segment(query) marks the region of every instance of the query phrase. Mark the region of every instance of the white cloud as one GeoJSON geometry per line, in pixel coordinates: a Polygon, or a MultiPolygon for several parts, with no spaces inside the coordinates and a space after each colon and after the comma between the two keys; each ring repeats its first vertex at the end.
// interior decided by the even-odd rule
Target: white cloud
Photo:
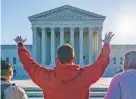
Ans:
{"type": "Polygon", "coordinates": [[[115,10],[114,13],[113,13],[108,17],[110,18],[106,20],[104,25],[105,29],[104,27],[104,32],[113,31],[111,32],[115,33],[115,36],[113,40],[112,39],[112,43],[117,44],[136,44],[136,39],[135,41],[136,37],[136,8],[135,4],[136,6],[136,1],[134,0],[129,0],[131,1],[127,1],[122,4],[115,13],[115,10]]]}

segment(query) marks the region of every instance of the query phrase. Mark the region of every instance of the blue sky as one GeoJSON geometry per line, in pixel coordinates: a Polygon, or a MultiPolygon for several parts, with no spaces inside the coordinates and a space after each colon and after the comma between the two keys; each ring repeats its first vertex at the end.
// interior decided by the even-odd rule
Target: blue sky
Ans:
{"type": "Polygon", "coordinates": [[[1,23],[2,21],[1,30],[2,30],[1,37],[1,43],[4,44],[15,44],[14,40],[13,40],[17,35],[21,36],[25,38],[27,38],[26,44],[32,44],[32,36],[31,25],[28,19],[28,15],[29,16],[42,12],[61,6],[65,5],[69,5],[73,6],[96,13],[103,15],[107,17],[104,23],[103,33],[103,37],[106,32],[112,31],[115,35],[111,43],[114,44],[136,44],[136,0],[81,0],[55,0],[2,0],[1,5],[1,23]]]}

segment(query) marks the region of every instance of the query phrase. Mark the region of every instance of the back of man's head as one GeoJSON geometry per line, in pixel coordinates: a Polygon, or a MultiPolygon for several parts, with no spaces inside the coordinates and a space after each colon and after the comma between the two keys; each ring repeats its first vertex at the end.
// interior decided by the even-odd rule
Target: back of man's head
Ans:
{"type": "Polygon", "coordinates": [[[136,69],[136,51],[131,51],[127,53],[126,52],[125,58],[125,62],[127,70],[128,69],[136,69]]]}
{"type": "Polygon", "coordinates": [[[12,64],[8,61],[1,60],[1,78],[6,78],[13,75],[11,75],[11,74],[13,70],[12,69],[12,64]]]}
{"type": "Polygon", "coordinates": [[[71,62],[74,57],[75,57],[74,52],[74,50],[70,44],[67,43],[62,45],[57,49],[57,57],[62,64],[66,63],[71,62]]]}

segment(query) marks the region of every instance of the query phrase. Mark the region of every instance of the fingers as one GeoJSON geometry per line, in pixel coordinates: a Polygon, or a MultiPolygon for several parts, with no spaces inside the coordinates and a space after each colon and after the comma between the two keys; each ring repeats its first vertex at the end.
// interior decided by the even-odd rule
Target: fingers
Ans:
{"type": "Polygon", "coordinates": [[[104,40],[102,40],[100,41],[104,42],[104,40]]]}
{"type": "Polygon", "coordinates": [[[15,39],[14,39],[15,41],[17,40],[15,39]]]}
{"type": "Polygon", "coordinates": [[[28,39],[23,40],[26,41],[28,39]]]}
{"type": "Polygon", "coordinates": [[[111,39],[114,35],[113,33],[111,36],[111,39]]]}
{"type": "Polygon", "coordinates": [[[26,38],[24,41],[23,39],[23,43],[27,40],[26,38]]]}
{"type": "Polygon", "coordinates": [[[105,34],[105,36],[104,40],[101,41],[105,43],[110,43],[111,40],[114,35],[112,32],[109,32],[105,34]]]}
{"type": "Polygon", "coordinates": [[[25,39],[23,40],[21,36],[17,36],[14,40],[17,42],[23,42],[23,43],[27,40],[25,39]]]}
{"type": "Polygon", "coordinates": [[[109,32],[107,37],[109,38],[111,36],[112,32],[109,32]]]}
{"type": "Polygon", "coordinates": [[[114,35],[111,31],[109,36],[110,40],[114,35]]]}
{"type": "Polygon", "coordinates": [[[112,33],[113,32],[109,32],[110,36],[112,33]]]}
{"type": "Polygon", "coordinates": [[[105,39],[107,36],[107,32],[105,35],[105,39]]]}
{"type": "Polygon", "coordinates": [[[23,38],[21,36],[17,36],[16,38],[23,38]]]}
{"type": "Polygon", "coordinates": [[[107,38],[111,38],[115,35],[111,32],[109,32],[107,36],[107,38]]]}
{"type": "Polygon", "coordinates": [[[16,37],[19,38],[19,36],[16,37]]]}
{"type": "Polygon", "coordinates": [[[111,32],[108,33],[108,38],[110,38],[111,34],[111,32]]]}

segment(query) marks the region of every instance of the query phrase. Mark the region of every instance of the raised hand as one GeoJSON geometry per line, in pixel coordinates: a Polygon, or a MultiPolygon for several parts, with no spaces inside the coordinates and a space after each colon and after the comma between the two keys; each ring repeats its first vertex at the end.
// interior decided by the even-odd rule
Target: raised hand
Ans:
{"type": "Polygon", "coordinates": [[[14,39],[17,44],[22,42],[23,44],[26,40],[27,39],[22,39],[22,37],[20,36],[18,36],[14,39]]]}
{"type": "Polygon", "coordinates": [[[111,40],[114,35],[112,32],[110,32],[107,34],[106,32],[104,40],[103,41],[102,39],[103,43],[108,43],[109,44],[111,40]]]}

